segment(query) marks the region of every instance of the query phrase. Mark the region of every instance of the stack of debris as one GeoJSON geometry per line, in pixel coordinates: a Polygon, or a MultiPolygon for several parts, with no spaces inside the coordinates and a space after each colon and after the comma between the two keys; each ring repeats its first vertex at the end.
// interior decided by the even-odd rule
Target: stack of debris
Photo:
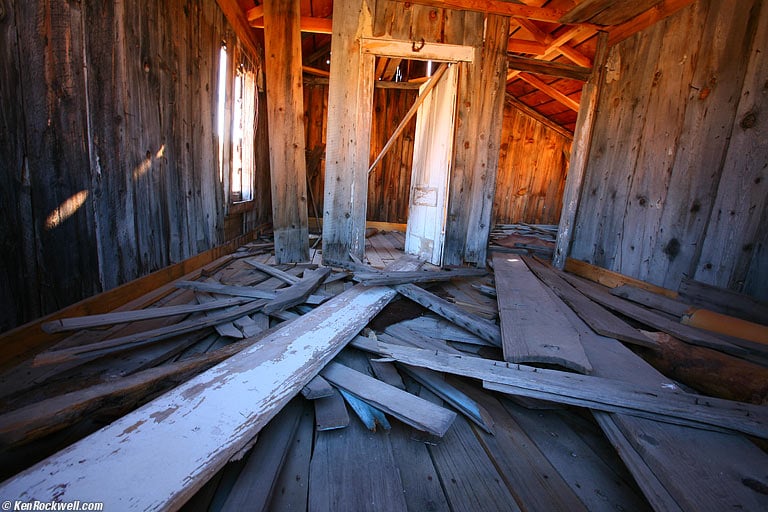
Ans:
{"type": "MultiPolygon", "coordinates": [[[[268,265],[271,256],[253,244],[108,313],[41,323],[48,333],[72,332],[58,344],[2,374],[4,414],[0,416],[4,476],[0,497],[13,500],[98,501],[117,509],[181,508],[188,510],[544,510],[630,510],[768,509],[768,457],[751,439],[768,439],[768,348],[764,326],[744,321],[748,340],[691,326],[708,292],[673,293],[583,264],[571,263],[572,272],[559,272],[535,257],[493,253],[493,281],[483,270],[425,268],[407,256],[380,270],[358,262],[341,269],[304,265],[268,265]],[[642,358],[654,361],[682,384],[658,372],[642,358]],[[695,370],[717,364],[716,376],[695,370]]],[[[728,314],[747,309],[748,321],[768,318],[762,303],[741,308],[731,299],[728,314]]]]}
{"type": "Polygon", "coordinates": [[[514,224],[496,224],[490,234],[490,246],[498,252],[502,252],[522,254],[535,254],[550,259],[554,250],[558,229],[557,225],[518,223],[514,224]]]}

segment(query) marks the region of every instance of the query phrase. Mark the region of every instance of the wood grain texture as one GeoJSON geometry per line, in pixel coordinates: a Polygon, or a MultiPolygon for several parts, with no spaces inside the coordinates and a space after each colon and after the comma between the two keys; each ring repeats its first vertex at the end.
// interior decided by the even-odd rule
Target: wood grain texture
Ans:
{"type": "Polygon", "coordinates": [[[494,224],[503,224],[523,222],[538,224],[556,224],[559,219],[572,136],[567,137],[520,111],[516,103],[505,102],[499,165],[494,201],[493,220],[494,224]]]}
{"type": "Polygon", "coordinates": [[[766,289],[761,236],[754,226],[761,224],[765,200],[759,161],[765,150],[753,113],[762,96],[744,92],[763,88],[761,65],[765,38],[758,27],[763,27],[764,4],[751,1],[737,5],[715,1],[694,2],[655,25],[612,47],[609,60],[612,67],[599,107],[591,156],[576,224],[572,256],[674,290],[684,276],[708,279],[710,283],[740,291],[748,285],[752,295],[766,289]],[[731,272],[740,275],[731,280],[731,272]]]}
{"type": "Polygon", "coordinates": [[[309,257],[308,222],[306,187],[306,173],[304,119],[301,61],[300,2],[296,0],[289,2],[270,1],[264,3],[265,41],[265,69],[267,92],[268,114],[270,129],[270,162],[272,189],[273,225],[275,244],[276,263],[307,261],[309,257]]]}
{"type": "Polygon", "coordinates": [[[354,2],[335,3],[333,19],[334,26],[331,53],[331,75],[329,85],[326,157],[323,215],[323,259],[328,262],[343,262],[348,260],[350,253],[361,260],[364,254],[366,206],[365,202],[368,173],[370,145],[370,106],[372,102],[374,56],[360,53],[360,38],[371,34],[373,5],[368,0],[361,0],[354,2]]]}
{"type": "MultiPolygon", "coordinates": [[[[460,265],[467,262],[485,266],[487,241],[491,226],[492,202],[495,191],[502,129],[506,60],[506,48],[509,31],[509,18],[488,14],[485,18],[486,27],[484,45],[476,52],[480,55],[473,62],[461,65],[452,173],[450,186],[443,263],[449,265],[460,265]]],[[[465,18],[465,38],[469,38],[470,31],[475,30],[477,34],[483,34],[481,21],[468,14],[465,18]],[[477,27],[469,25],[470,21],[480,23],[477,27]]],[[[466,42],[479,48],[481,44],[470,40],[466,42]]]]}
{"type": "Polygon", "coordinates": [[[554,300],[545,292],[545,286],[528,268],[524,261],[519,257],[493,253],[493,259],[495,280],[498,292],[499,313],[504,359],[509,362],[540,363],[554,364],[583,373],[590,373],[592,368],[581,346],[579,334],[563,315],[562,309],[567,307],[561,300],[554,300]]]}

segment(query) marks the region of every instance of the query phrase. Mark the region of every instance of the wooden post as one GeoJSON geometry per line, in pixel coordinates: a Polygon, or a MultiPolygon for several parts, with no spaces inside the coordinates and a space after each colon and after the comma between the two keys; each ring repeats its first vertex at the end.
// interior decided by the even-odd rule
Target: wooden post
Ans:
{"type": "Polygon", "coordinates": [[[300,0],[283,1],[269,0],[264,3],[265,39],[265,70],[267,93],[268,121],[270,128],[270,162],[275,258],[277,263],[305,261],[309,259],[307,201],[306,194],[306,174],[300,31],[300,0]]]}
{"type": "Polygon", "coordinates": [[[605,65],[608,53],[607,40],[607,33],[601,32],[598,36],[597,48],[592,71],[590,78],[583,87],[582,94],[573,143],[569,169],[566,180],[563,201],[563,207],[560,220],[556,246],[553,259],[553,265],[557,268],[563,270],[573,235],[573,229],[591,145],[597,105],[605,74],[605,65]]]}
{"type": "MultiPolygon", "coordinates": [[[[450,193],[443,263],[447,265],[459,265],[467,262],[485,266],[488,237],[490,228],[500,150],[507,65],[506,52],[509,30],[509,19],[503,16],[488,15],[486,21],[485,41],[479,40],[470,41],[472,45],[477,47],[481,58],[463,66],[459,79],[457,125],[454,143],[454,158],[451,173],[450,193]]],[[[469,35],[470,27],[465,24],[465,39],[476,35],[469,35]]]]}
{"type": "Polygon", "coordinates": [[[323,215],[323,258],[325,262],[347,262],[350,253],[359,258],[364,256],[367,186],[369,162],[373,89],[374,55],[361,52],[361,37],[371,34],[373,21],[371,0],[350,1],[334,3],[331,55],[331,75],[329,79],[325,188],[323,215]]]}

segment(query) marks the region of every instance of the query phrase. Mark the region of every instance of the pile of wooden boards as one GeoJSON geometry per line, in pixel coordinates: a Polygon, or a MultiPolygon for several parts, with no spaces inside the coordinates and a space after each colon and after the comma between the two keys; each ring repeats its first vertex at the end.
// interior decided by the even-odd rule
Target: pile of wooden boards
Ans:
{"type": "Polygon", "coordinates": [[[536,431],[558,422],[571,407],[589,413],[607,438],[633,477],[624,490],[610,490],[612,506],[680,510],[768,507],[768,456],[745,436],[768,439],[768,408],[752,389],[747,400],[735,391],[722,397],[701,395],[659,373],[632,350],[664,360],[671,342],[715,353],[722,364],[766,381],[766,346],[680,324],[682,300],[622,279],[623,288],[608,288],[529,257],[506,253],[493,254],[495,289],[483,270],[421,268],[418,261],[404,257],[382,271],[353,262],[343,270],[304,265],[276,267],[247,249],[220,260],[112,313],[44,322],[41,327],[51,333],[73,332],[55,345],[2,374],[0,437],[6,481],[0,484],[0,496],[21,500],[100,501],[119,509],[178,508],[216,510],[413,510],[472,507],[478,510],[599,509],[581,482],[613,480],[597,462],[579,461],[584,474],[574,472],[571,460],[536,431]],[[385,319],[379,314],[397,296],[402,298],[385,319]],[[529,413],[519,405],[558,412],[529,413]]]}

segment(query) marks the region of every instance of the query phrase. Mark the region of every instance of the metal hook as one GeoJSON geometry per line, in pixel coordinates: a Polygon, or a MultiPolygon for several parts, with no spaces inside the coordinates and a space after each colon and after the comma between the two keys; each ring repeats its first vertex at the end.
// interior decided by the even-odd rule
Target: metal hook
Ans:
{"type": "Polygon", "coordinates": [[[419,45],[417,48],[417,42],[415,41],[412,42],[412,51],[414,52],[418,52],[422,49],[423,49],[425,45],[425,41],[422,37],[419,43],[419,45]]]}

